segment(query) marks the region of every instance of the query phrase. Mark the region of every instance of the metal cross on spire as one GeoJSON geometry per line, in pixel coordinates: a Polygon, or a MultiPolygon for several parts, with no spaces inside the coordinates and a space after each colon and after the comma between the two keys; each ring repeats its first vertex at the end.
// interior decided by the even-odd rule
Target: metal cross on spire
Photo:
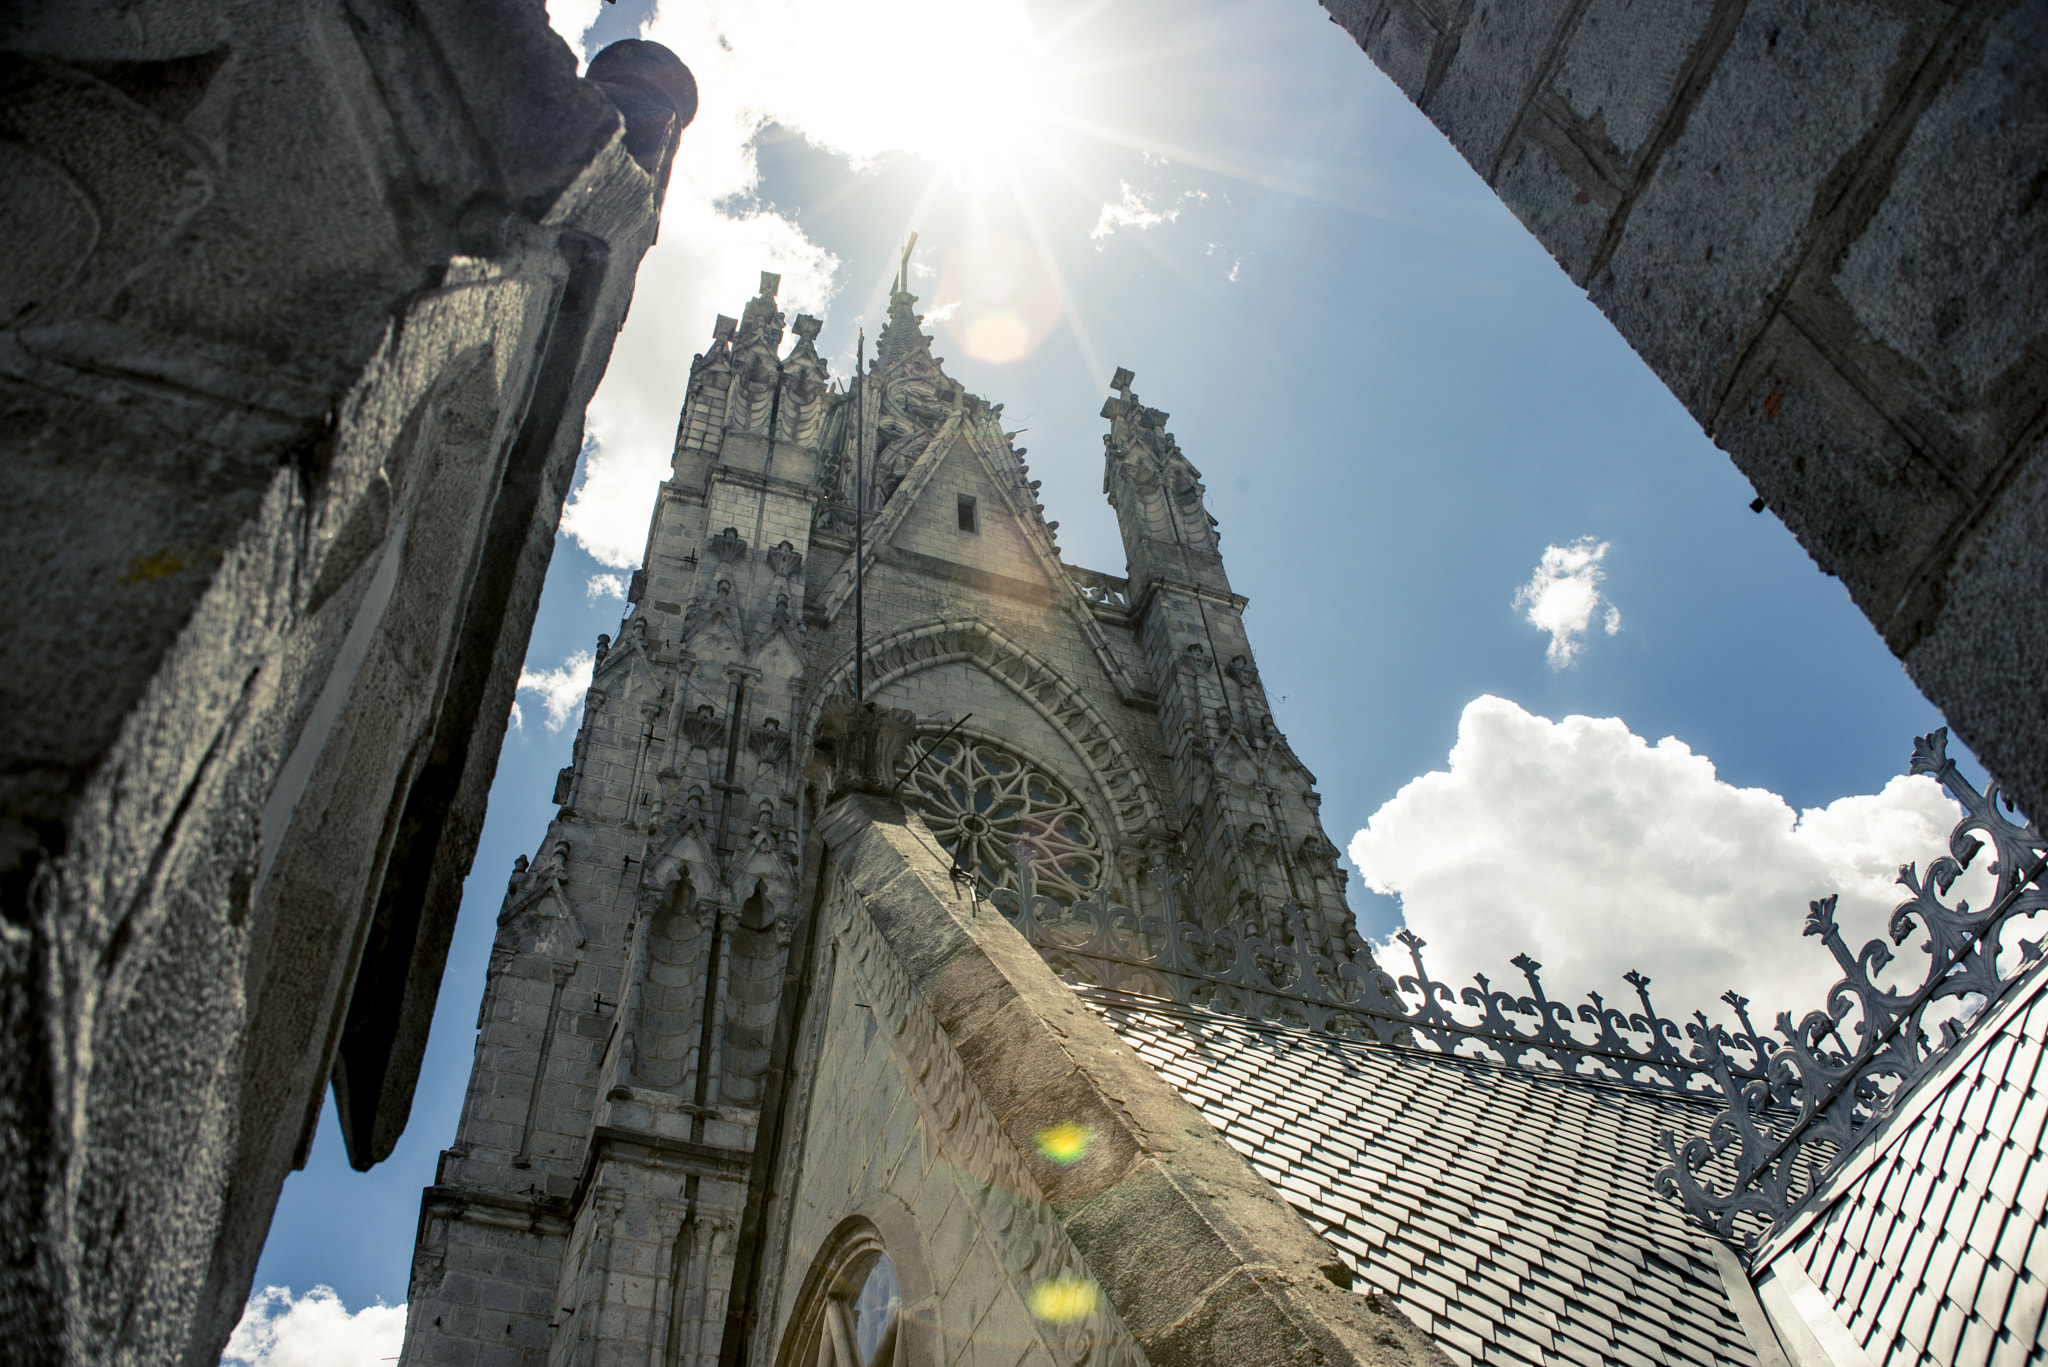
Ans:
{"type": "Polygon", "coordinates": [[[908,269],[911,256],[919,235],[913,231],[909,236],[901,256],[895,291],[900,294],[908,294],[908,269]]]}

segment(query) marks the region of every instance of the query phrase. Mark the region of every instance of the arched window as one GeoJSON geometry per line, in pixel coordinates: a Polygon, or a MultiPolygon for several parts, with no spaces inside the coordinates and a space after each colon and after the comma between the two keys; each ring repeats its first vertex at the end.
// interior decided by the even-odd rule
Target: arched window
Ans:
{"type": "Polygon", "coordinates": [[[926,757],[922,744],[909,747],[901,763],[922,818],[959,865],[989,889],[1020,888],[1019,866],[1029,869],[1036,892],[1070,904],[1100,885],[1102,874],[1102,850],[1091,821],[1066,787],[1029,761],[989,740],[955,736],[940,741],[926,757]]]}
{"type": "Polygon", "coordinates": [[[900,1329],[901,1293],[894,1264],[874,1229],[858,1220],[840,1238],[807,1283],[805,1300],[792,1326],[793,1352],[784,1356],[785,1367],[911,1367],[900,1329]]]}

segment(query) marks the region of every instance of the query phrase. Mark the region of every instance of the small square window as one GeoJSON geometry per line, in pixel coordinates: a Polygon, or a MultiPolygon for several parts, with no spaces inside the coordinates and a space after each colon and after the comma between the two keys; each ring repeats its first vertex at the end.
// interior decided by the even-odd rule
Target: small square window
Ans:
{"type": "Polygon", "coordinates": [[[976,497],[962,494],[958,496],[958,526],[960,531],[970,533],[978,533],[977,508],[976,497]]]}

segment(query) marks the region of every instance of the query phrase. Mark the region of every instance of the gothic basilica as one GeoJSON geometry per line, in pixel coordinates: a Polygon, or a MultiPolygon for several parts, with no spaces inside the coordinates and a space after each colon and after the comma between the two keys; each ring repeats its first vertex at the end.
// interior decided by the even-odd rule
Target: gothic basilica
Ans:
{"type": "MultiPolygon", "coordinates": [[[[1275,727],[1197,470],[1121,369],[1104,406],[1104,484],[1128,557],[1121,575],[1066,564],[1001,409],[945,377],[901,277],[871,365],[837,381],[816,349],[817,318],[783,319],[773,276],[691,367],[674,455],[617,639],[604,638],[549,832],[506,890],[462,1119],[422,1205],[403,1362],[544,1367],[1042,1367],[1444,1362],[1746,1364],[2030,1360],[2048,1281],[2033,1246],[2048,1173],[1955,1097],[2001,1097],[2005,1135],[2048,1114],[2027,1083],[2047,1019],[2033,956],[1995,961],[1974,987],[1991,1005],[1916,1058],[1716,1027],[1674,1025],[1638,981],[1631,1002],[1552,1003],[1526,955],[1513,991],[1434,983],[1417,939],[1384,968],[1357,935],[1312,776],[1275,727]],[[1962,1157],[1917,1183],[1930,1133],[1962,1157]]],[[[1934,735],[1914,758],[1955,792],[2002,860],[2009,911],[2040,840],[1957,776],[1934,735]]],[[[1934,867],[1916,913],[1930,929],[1958,918],[1934,867]]],[[[1913,1012],[1952,992],[1938,972],[1913,1012]]]]}

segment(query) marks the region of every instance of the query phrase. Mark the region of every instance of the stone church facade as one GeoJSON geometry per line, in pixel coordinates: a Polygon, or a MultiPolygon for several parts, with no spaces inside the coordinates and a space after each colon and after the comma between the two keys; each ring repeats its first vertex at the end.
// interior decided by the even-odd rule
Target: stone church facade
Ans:
{"type": "MultiPolygon", "coordinates": [[[[868,844],[937,878],[918,890],[974,924],[1029,898],[1048,920],[1080,901],[1182,915],[1305,946],[1327,963],[1366,963],[1309,773],[1275,730],[1197,471],[1121,371],[1109,403],[1105,486],[1123,527],[1130,578],[1067,566],[1000,409],[945,377],[900,282],[870,371],[847,392],[815,351],[818,319],[797,317],[789,347],[772,277],[693,365],[675,452],[619,639],[601,639],[583,722],[555,795],[561,812],[503,903],[464,1119],[424,1205],[406,1361],[478,1360],[456,1346],[520,1348],[523,1362],[713,1362],[772,1357],[833,1328],[817,1297],[886,1249],[907,1304],[905,1352],[943,1362],[970,1340],[1071,1360],[1080,1338],[1135,1361],[1132,1328],[1106,1300],[1074,1324],[1031,1315],[1031,1287],[1097,1282],[1033,1169],[1085,1170],[1017,1152],[1004,1137],[1009,1097],[978,1100],[955,1041],[930,1016],[848,860],[868,844]],[[895,793],[922,815],[922,827],[880,816],[873,831],[826,801],[860,787],[895,793]],[[853,559],[856,515],[866,552],[858,604],[853,559]],[[855,631],[867,640],[856,704],[855,631]]],[[[1243,1180],[1252,1220],[1281,1222],[1309,1265],[1337,1263],[1213,1134],[1208,1159],[1243,1180]]],[[[1372,1332],[1427,1358],[1407,1324],[1341,1301],[1330,1316],[1386,1320],[1372,1332]]],[[[1070,995],[1034,957],[1030,1000],[1070,995]]],[[[1337,1289],[1312,1270],[1311,1298],[1337,1289]]]]}
{"type": "Polygon", "coordinates": [[[1001,410],[945,377],[900,277],[871,368],[840,385],[816,351],[817,319],[783,322],[773,277],[693,364],[674,454],[618,639],[603,637],[554,823],[506,889],[461,1124],[422,1203],[403,1363],[726,1367],[1478,1362],[1742,1365],[2033,1361],[2048,1305],[2048,1165],[2037,1158],[2048,1089],[2036,1090],[2048,956],[2005,931],[2044,909],[2042,837],[1960,777],[1936,733],[1913,756],[1966,807],[1947,855],[1906,869],[1897,938],[1924,927],[1931,957],[1921,989],[1876,985],[1882,946],[1849,951],[1822,902],[1807,921],[1848,973],[1826,1009],[1765,1039],[1730,993],[1739,1028],[1673,1022],[1632,974],[1633,1002],[1553,1003],[1525,954],[1527,992],[1431,980],[1417,938],[1391,971],[1358,938],[1310,775],[1274,727],[1196,468],[1120,369],[1105,407],[1105,488],[1126,542],[1125,577],[1066,565],[1001,410]],[[1995,897],[1974,912],[1949,889],[1981,847],[1994,852],[1995,897]]]}

